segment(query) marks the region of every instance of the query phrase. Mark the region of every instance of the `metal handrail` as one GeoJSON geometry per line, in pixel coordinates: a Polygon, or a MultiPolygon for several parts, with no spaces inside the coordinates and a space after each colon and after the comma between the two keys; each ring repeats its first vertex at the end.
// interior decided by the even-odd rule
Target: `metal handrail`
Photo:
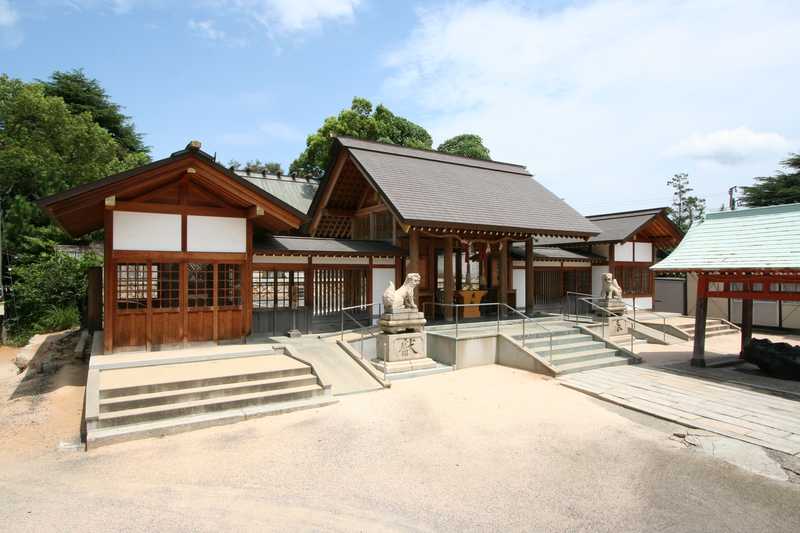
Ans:
{"type": "MultiPolygon", "coordinates": [[[[602,328],[601,333],[602,339],[606,338],[605,332],[606,324],[610,327],[609,315],[626,320],[632,323],[632,331],[635,331],[636,321],[624,315],[619,315],[606,308],[599,306],[591,301],[594,298],[584,298],[583,301],[593,307],[602,311],[607,314],[605,316],[606,322],[601,321],[602,328]]],[[[632,332],[629,333],[630,339],[630,349],[631,353],[635,353],[633,348],[634,344],[634,336],[632,332]]]]}
{"type": "MultiPolygon", "coordinates": [[[[663,339],[666,343],[666,329],[667,317],[656,312],[647,310],[641,310],[646,313],[654,315],[662,320],[662,329],[663,339]]],[[[620,301],[626,309],[632,309],[633,313],[632,321],[646,327],[646,325],[637,319],[636,315],[637,307],[626,303],[622,299],[620,301]]],[[[603,297],[590,297],[581,299],[582,301],[593,304],[589,301],[598,300],[607,300],[603,297]]],[[[601,305],[597,307],[604,309],[601,305]]],[[[629,319],[631,317],[625,317],[629,319]]]]}
{"type": "MultiPolygon", "coordinates": [[[[568,291],[565,293],[565,297],[562,301],[561,312],[561,316],[569,318],[570,313],[564,313],[565,304],[564,306],[565,300],[568,305],[570,296],[578,296],[591,297],[594,295],[575,291],[568,291]]],[[[578,316],[577,304],[578,298],[572,300],[576,302],[575,309],[575,316],[578,316]]],[[[567,304],[567,312],[569,310],[567,304]]]]}
{"type": "MultiPolygon", "coordinates": [[[[345,316],[354,322],[359,327],[354,330],[360,334],[360,347],[359,354],[362,360],[364,359],[364,332],[375,326],[372,323],[365,326],[357,319],[347,312],[348,310],[378,306],[379,312],[382,306],[382,303],[371,303],[367,304],[346,307],[341,309],[341,321],[340,340],[344,343],[344,318],[345,316]]],[[[384,381],[387,381],[387,372],[386,361],[384,361],[383,367],[384,381]]]]}
{"type": "Polygon", "coordinates": [[[719,317],[707,317],[707,320],[719,320],[724,323],[737,330],[737,331],[741,331],[741,327],[737,325],[726,319],[719,317]]]}
{"type": "MultiPolygon", "coordinates": [[[[526,324],[531,318],[513,307],[505,303],[495,302],[491,302],[475,304],[452,304],[436,302],[423,302],[423,311],[426,305],[446,307],[451,307],[456,309],[455,316],[455,331],[456,341],[459,337],[458,308],[486,306],[495,306],[497,310],[496,316],[497,326],[498,335],[500,331],[500,310],[501,306],[513,312],[522,317],[522,345],[524,348],[527,335],[526,330],[526,324]]],[[[552,341],[553,335],[551,329],[532,321],[533,325],[545,331],[549,338],[549,345],[550,349],[549,354],[550,361],[552,362],[552,341]]]]}
{"type": "MultiPolygon", "coordinates": [[[[344,307],[340,308],[340,332],[341,340],[344,341],[344,321],[345,313],[353,321],[360,325],[360,322],[358,321],[347,312],[347,310],[373,308],[378,305],[378,316],[381,316],[382,302],[376,302],[374,303],[369,303],[363,304],[344,307]]],[[[374,326],[371,324],[368,326],[361,326],[368,328],[374,326]]],[[[370,310],[370,322],[372,319],[372,313],[370,310]]]]}

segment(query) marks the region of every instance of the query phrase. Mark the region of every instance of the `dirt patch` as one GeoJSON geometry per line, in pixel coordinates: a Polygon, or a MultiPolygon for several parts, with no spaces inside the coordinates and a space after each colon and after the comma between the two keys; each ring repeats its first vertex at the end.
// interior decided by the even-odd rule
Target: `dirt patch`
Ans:
{"type": "Polygon", "coordinates": [[[0,348],[0,449],[12,455],[37,455],[44,451],[56,448],[61,441],[74,441],[79,439],[85,384],[88,367],[81,354],[76,354],[75,349],[80,337],[79,332],[62,332],[51,335],[36,355],[37,364],[20,374],[13,362],[18,349],[5,347],[0,348]]]}

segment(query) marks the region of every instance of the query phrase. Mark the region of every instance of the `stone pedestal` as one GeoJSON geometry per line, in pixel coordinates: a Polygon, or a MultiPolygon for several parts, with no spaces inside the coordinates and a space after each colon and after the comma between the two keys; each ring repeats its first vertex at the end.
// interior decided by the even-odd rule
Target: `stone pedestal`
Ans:
{"type": "Polygon", "coordinates": [[[431,359],[427,357],[426,342],[426,334],[421,332],[390,334],[382,333],[377,336],[377,357],[372,364],[381,371],[388,373],[393,373],[432,368],[436,367],[436,363],[431,359]]]}
{"type": "Polygon", "coordinates": [[[389,333],[422,332],[426,321],[423,313],[416,310],[402,310],[400,311],[390,312],[382,314],[379,321],[379,326],[384,333],[389,333]]]}

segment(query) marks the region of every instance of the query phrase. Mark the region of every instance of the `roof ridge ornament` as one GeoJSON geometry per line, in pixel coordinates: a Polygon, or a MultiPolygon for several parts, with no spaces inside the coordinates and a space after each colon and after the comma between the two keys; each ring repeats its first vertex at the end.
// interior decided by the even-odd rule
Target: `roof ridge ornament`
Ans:
{"type": "Polygon", "coordinates": [[[198,151],[201,149],[202,145],[201,141],[197,140],[191,140],[186,146],[186,150],[189,150],[198,151]]]}

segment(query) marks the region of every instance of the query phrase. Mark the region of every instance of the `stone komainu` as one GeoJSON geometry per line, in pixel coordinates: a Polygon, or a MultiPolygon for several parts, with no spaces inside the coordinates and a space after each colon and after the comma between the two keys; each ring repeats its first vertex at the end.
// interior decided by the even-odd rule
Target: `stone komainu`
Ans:
{"type": "Polygon", "coordinates": [[[409,273],[406,278],[405,282],[399,289],[395,289],[394,283],[390,282],[383,295],[383,303],[385,312],[390,313],[405,310],[411,310],[416,311],[417,307],[414,301],[414,292],[421,280],[420,274],[414,273],[409,273]]]}

